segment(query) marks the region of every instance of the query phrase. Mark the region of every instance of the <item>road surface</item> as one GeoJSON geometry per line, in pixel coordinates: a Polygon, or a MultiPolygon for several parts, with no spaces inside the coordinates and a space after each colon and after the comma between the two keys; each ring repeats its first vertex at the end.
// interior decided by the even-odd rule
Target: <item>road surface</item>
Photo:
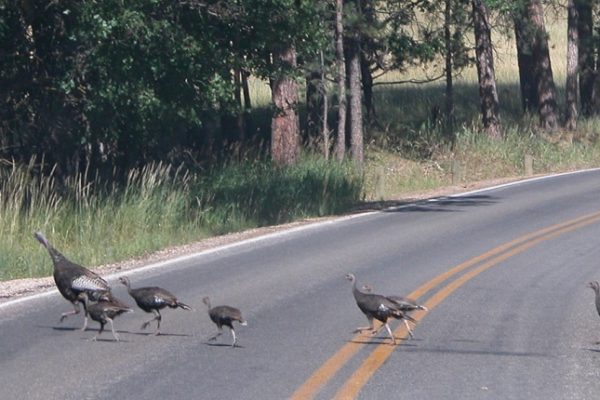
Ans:
{"type": "MultiPolygon", "coordinates": [[[[195,311],[169,310],[163,311],[162,335],[156,337],[139,327],[152,316],[138,309],[114,320],[122,341],[114,342],[109,328],[96,343],[88,340],[97,333],[98,324],[91,320],[89,330],[81,333],[82,315],[58,322],[60,314],[72,306],[56,292],[0,306],[0,399],[279,399],[330,398],[391,399],[591,399],[600,396],[600,319],[594,307],[593,291],[586,287],[587,282],[600,279],[600,170],[594,170],[519,183],[432,201],[425,201],[381,212],[363,214],[299,228],[127,273],[133,287],[159,285],[173,292],[195,311]],[[374,336],[354,334],[353,329],[367,322],[354,303],[349,282],[343,278],[348,271],[356,274],[359,284],[370,283],[378,293],[412,295],[430,308],[416,315],[415,338],[391,347],[385,329],[374,336]],[[201,301],[210,295],[213,305],[226,304],[240,308],[249,325],[236,328],[239,348],[229,348],[231,337],[227,331],[215,343],[206,340],[216,332],[201,301]]],[[[117,297],[134,306],[116,275],[108,278],[117,297]]],[[[403,325],[393,321],[392,327],[400,338],[405,336],[403,325]]]]}

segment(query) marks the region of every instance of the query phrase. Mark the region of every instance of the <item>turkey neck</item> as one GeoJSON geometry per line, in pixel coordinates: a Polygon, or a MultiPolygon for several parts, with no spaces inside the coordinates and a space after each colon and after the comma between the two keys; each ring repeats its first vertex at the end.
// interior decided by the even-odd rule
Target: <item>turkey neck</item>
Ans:
{"type": "Polygon", "coordinates": [[[130,282],[128,278],[124,278],[121,282],[125,285],[129,294],[131,294],[132,289],[131,288],[130,282]]]}
{"type": "Polygon", "coordinates": [[[47,248],[51,258],[55,266],[65,260],[65,257],[57,250],[51,246],[47,248]]]}
{"type": "Polygon", "coordinates": [[[209,298],[207,297],[206,296],[203,300],[203,302],[207,307],[210,311],[211,309],[211,303],[209,298]]]}
{"type": "Polygon", "coordinates": [[[355,277],[352,283],[352,290],[354,298],[357,300],[361,298],[363,298],[365,293],[359,290],[357,285],[357,281],[355,277]]]}
{"type": "Polygon", "coordinates": [[[49,242],[42,234],[38,232],[35,236],[38,241],[46,248],[55,266],[59,263],[65,259],[65,257],[49,243],[49,242]]]}

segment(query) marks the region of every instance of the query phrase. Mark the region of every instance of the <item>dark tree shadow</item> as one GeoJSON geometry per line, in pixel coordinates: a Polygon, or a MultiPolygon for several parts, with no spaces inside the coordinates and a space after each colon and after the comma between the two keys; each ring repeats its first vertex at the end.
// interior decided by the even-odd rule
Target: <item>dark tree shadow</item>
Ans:
{"type": "Polygon", "coordinates": [[[223,343],[218,343],[206,341],[203,342],[203,344],[212,347],[220,347],[239,348],[243,349],[246,347],[241,345],[236,344],[236,345],[232,347],[231,344],[223,343]]]}
{"type": "Polygon", "coordinates": [[[148,337],[151,336],[162,337],[160,336],[169,337],[190,337],[193,336],[189,334],[171,333],[165,333],[161,332],[160,334],[156,335],[152,332],[142,332],[136,331],[138,332],[129,332],[133,335],[144,336],[148,337]]]}
{"type": "Polygon", "coordinates": [[[112,343],[127,343],[131,342],[131,341],[120,338],[117,342],[110,334],[109,336],[96,338],[96,341],[91,338],[81,338],[82,341],[85,341],[93,343],[95,342],[112,343]]]}
{"type": "Polygon", "coordinates": [[[489,206],[497,203],[500,199],[496,197],[488,195],[473,195],[469,196],[453,196],[439,197],[421,200],[414,199],[383,201],[365,202],[359,205],[354,211],[356,213],[368,211],[397,212],[455,212],[460,211],[464,208],[469,207],[489,206]]]}

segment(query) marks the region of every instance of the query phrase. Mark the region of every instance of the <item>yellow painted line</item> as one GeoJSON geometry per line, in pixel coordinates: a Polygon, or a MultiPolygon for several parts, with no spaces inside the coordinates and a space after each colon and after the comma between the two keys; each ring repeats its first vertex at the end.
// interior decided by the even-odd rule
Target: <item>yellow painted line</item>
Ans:
{"type": "MultiPolygon", "coordinates": [[[[543,236],[555,231],[570,227],[579,223],[587,221],[594,218],[600,218],[600,212],[596,212],[558,224],[553,225],[525,235],[494,248],[478,256],[472,258],[462,263],[439,275],[412,292],[409,296],[417,299],[453,276],[489,258],[493,257],[521,244],[543,236]]],[[[357,334],[346,344],[316,370],[292,395],[290,399],[297,400],[312,399],[321,389],[365,344],[360,342],[361,334],[357,334]]],[[[402,323],[398,331],[404,337],[407,333],[402,323]]],[[[418,320],[420,315],[424,315],[424,312],[414,313],[414,317],[418,320]]]]}
{"type": "MultiPolygon", "coordinates": [[[[597,215],[592,217],[588,216],[583,220],[577,223],[572,223],[560,229],[551,231],[545,235],[537,237],[491,259],[486,262],[462,275],[440,290],[434,295],[424,304],[430,311],[439,304],[451,294],[467,282],[481,273],[513,256],[523,252],[532,247],[540,243],[557,237],[563,234],[573,231],[591,224],[600,221],[600,216],[597,215]]],[[[376,348],[338,391],[334,398],[338,400],[354,399],[372,376],[383,364],[389,357],[395,349],[395,346],[380,344],[376,348]]],[[[407,332],[403,325],[394,332],[399,336],[405,337],[407,332]]],[[[427,313],[423,311],[413,316],[417,321],[421,320],[427,313]]]]}

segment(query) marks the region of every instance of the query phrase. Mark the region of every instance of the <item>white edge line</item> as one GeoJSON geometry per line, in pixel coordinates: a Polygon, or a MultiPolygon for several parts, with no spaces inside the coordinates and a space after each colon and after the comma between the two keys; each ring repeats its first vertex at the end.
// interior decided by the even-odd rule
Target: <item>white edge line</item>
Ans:
{"type": "MultiPolygon", "coordinates": [[[[344,216],[330,220],[317,222],[287,229],[283,231],[269,233],[256,237],[204,250],[194,253],[181,256],[125,271],[109,274],[102,277],[107,280],[111,281],[121,276],[130,275],[135,275],[144,272],[165,267],[169,265],[220,252],[250,244],[268,240],[277,237],[282,237],[306,230],[313,229],[323,226],[353,219],[373,214],[379,213],[379,211],[371,211],[367,212],[344,216]]],[[[20,303],[53,295],[58,293],[58,289],[54,288],[43,291],[43,292],[25,296],[12,300],[0,304],[0,310],[20,303]]]]}
{"type": "Polygon", "coordinates": [[[500,189],[511,186],[515,186],[519,185],[563,176],[580,174],[582,173],[595,172],[600,171],[600,168],[590,168],[581,170],[565,172],[561,173],[546,175],[535,177],[522,179],[486,188],[478,189],[462,193],[452,195],[446,197],[463,197],[483,192],[495,190],[500,189]]]}
{"type": "MultiPolygon", "coordinates": [[[[324,225],[329,225],[384,212],[397,210],[410,207],[423,202],[435,202],[442,199],[462,197],[485,192],[492,191],[509,187],[562,176],[571,175],[589,172],[600,171],[600,167],[581,170],[554,174],[518,180],[498,185],[455,194],[447,196],[439,196],[431,199],[421,200],[399,206],[391,207],[378,211],[369,211],[352,215],[339,217],[331,220],[317,222],[292,228],[279,232],[275,232],[229,244],[178,257],[122,272],[114,273],[110,274],[105,277],[108,280],[112,280],[124,275],[135,275],[146,271],[163,268],[169,265],[223,251],[249,244],[265,241],[276,237],[280,237],[289,235],[306,230],[317,228],[324,225]]],[[[24,302],[53,295],[59,292],[56,288],[44,292],[26,296],[5,302],[0,304],[0,309],[6,308],[24,302]]]]}

